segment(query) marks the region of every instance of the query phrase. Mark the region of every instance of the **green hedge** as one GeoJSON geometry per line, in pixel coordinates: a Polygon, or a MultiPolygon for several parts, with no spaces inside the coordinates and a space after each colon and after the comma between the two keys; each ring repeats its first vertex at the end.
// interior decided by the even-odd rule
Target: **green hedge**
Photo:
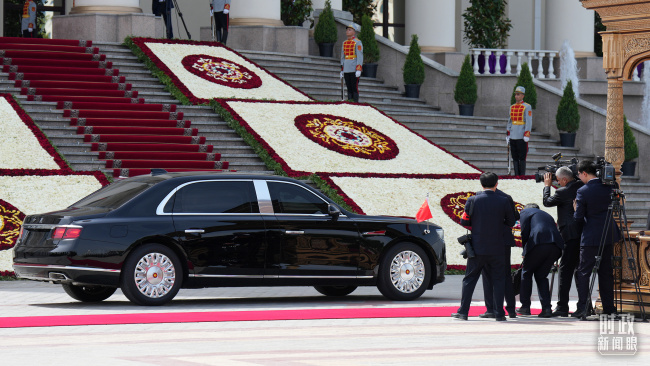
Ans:
{"type": "Polygon", "coordinates": [[[421,57],[421,51],[418,42],[418,35],[413,33],[409,49],[403,68],[403,78],[405,84],[423,84],[425,77],[424,63],[421,57]]]}
{"type": "Polygon", "coordinates": [[[454,100],[459,104],[475,104],[478,97],[476,79],[472,65],[470,55],[466,55],[456,85],[454,92],[454,100]]]}
{"type": "Polygon", "coordinates": [[[325,6],[320,15],[314,31],[314,38],[316,43],[335,43],[338,39],[338,34],[336,24],[331,6],[330,0],[326,0],[325,6]]]}
{"type": "Polygon", "coordinates": [[[556,115],[556,125],[559,131],[562,131],[570,133],[574,133],[579,129],[580,117],[578,106],[573,89],[572,82],[568,80],[568,83],[565,87],[563,95],[559,103],[556,115]]]}

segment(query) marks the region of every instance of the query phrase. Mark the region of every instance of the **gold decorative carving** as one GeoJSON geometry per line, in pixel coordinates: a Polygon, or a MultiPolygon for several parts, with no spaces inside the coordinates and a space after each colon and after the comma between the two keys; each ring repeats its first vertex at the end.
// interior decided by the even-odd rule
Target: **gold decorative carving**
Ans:
{"type": "Polygon", "coordinates": [[[623,106],[623,97],[622,80],[608,79],[607,113],[606,122],[605,159],[613,164],[617,171],[620,171],[620,167],[624,159],[623,138],[623,115],[624,111],[623,106]]]}
{"type": "Polygon", "coordinates": [[[634,36],[629,36],[625,37],[624,44],[624,56],[626,60],[631,56],[637,55],[650,50],[650,35],[642,38],[637,35],[632,35],[634,36]]]}

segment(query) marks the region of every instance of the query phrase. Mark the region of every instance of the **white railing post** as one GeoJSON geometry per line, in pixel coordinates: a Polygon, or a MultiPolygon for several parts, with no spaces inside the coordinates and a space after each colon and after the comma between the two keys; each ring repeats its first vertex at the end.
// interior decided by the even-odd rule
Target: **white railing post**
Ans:
{"type": "Polygon", "coordinates": [[[537,74],[538,79],[544,79],[545,77],[543,70],[543,61],[545,54],[545,52],[541,52],[539,53],[538,54],[538,76],[537,74]]]}
{"type": "Polygon", "coordinates": [[[470,53],[473,52],[474,54],[473,68],[474,70],[475,75],[477,75],[479,74],[478,55],[481,52],[475,49],[473,50],[471,50],[470,53]]]}
{"type": "Polygon", "coordinates": [[[517,76],[519,76],[521,72],[522,68],[522,56],[526,53],[519,51],[517,53],[517,76]]]}
{"type": "Polygon", "coordinates": [[[638,67],[636,66],[635,66],[633,71],[632,80],[635,81],[640,81],[640,79],[638,71],[638,67]]]}
{"type": "Polygon", "coordinates": [[[497,51],[496,52],[496,59],[495,74],[502,74],[503,69],[501,68],[501,64],[500,62],[501,56],[503,53],[503,51],[499,50],[497,51]]]}
{"type": "Polygon", "coordinates": [[[550,52],[549,55],[549,59],[548,78],[554,79],[556,77],[554,73],[554,67],[553,63],[556,53],[554,52],[550,52]]]}
{"type": "Polygon", "coordinates": [[[511,75],[511,56],[515,55],[513,54],[515,53],[511,51],[507,51],[506,54],[507,61],[506,64],[506,75],[511,75]]]}
{"type": "Polygon", "coordinates": [[[535,78],[535,73],[533,70],[532,62],[535,58],[536,54],[535,52],[528,52],[527,57],[528,55],[529,70],[533,79],[535,78]]]}

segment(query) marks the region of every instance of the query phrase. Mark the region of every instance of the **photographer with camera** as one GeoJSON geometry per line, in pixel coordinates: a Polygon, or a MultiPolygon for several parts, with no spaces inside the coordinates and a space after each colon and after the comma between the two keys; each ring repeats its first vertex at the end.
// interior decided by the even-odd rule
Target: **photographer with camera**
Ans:
{"type": "Polygon", "coordinates": [[[604,314],[612,314],[616,313],[613,290],[614,275],[612,266],[613,244],[621,239],[619,228],[616,224],[609,209],[612,198],[612,190],[616,188],[615,183],[603,184],[603,179],[610,179],[609,175],[604,166],[600,168],[601,177],[598,176],[599,166],[591,161],[581,161],[578,166],[578,177],[585,185],[578,190],[574,206],[575,211],[574,216],[578,228],[582,230],[580,245],[580,258],[577,273],[577,286],[579,298],[577,309],[571,317],[583,317],[587,315],[587,301],[589,297],[590,276],[596,264],[598,254],[602,257],[598,267],[598,280],[600,296],[602,302],[604,314]],[[610,223],[607,228],[606,222],[610,223]]]}
{"type": "Polygon", "coordinates": [[[520,300],[522,305],[516,312],[521,315],[531,315],[530,311],[532,287],[532,279],[534,275],[542,308],[539,317],[548,318],[552,317],[551,302],[551,296],[547,277],[555,261],[561,256],[564,243],[556,224],[551,215],[539,209],[537,204],[531,203],[526,205],[520,213],[521,234],[524,258],[521,283],[520,300]]]}
{"type": "Polygon", "coordinates": [[[497,321],[506,321],[503,305],[504,299],[504,278],[505,274],[504,267],[504,258],[505,244],[503,238],[503,229],[504,225],[511,227],[515,224],[515,218],[510,203],[506,197],[495,192],[497,188],[498,178],[495,173],[486,172],[480,175],[480,182],[484,190],[476,195],[471,197],[467,200],[460,224],[471,230],[471,239],[474,255],[468,254],[466,273],[463,279],[461,305],[457,313],[452,313],[452,317],[463,320],[467,320],[473,292],[483,269],[489,272],[492,280],[493,302],[493,307],[497,321]]]}
{"type": "Polygon", "coordinates": [[[569,293],[571,288],[573,277],[577,278],[576,268],[578,264],[580,251],[580,232],[574,220],[574,208],[573,203],[577,194],[577,190],[583,186],[582,182],[575,179],[573,171],[569,167],[563,166],[555,170],[555,175],[560,187],[551,196],[551,186],[553,178],[553,173],[547,171],[544,176],[543,203],[545,207],[552,207],[557,206],[557,222],[559,230],[565,244],[559,268],[559,279],[558,300],[557,305],[553,312],[553,316],[567,317],[569,314],[569,293]]]}

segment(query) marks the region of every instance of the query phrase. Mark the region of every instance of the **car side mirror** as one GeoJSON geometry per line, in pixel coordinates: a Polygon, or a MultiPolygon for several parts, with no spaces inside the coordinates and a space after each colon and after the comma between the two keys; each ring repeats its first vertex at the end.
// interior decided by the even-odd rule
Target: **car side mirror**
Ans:
{"type": "Polygon", "coordinates": [[[337,220],[341,213],[340,209],[337,206],[330,204],[328,206],[328,213],[332,218],[335,222],[337,220]]]}

